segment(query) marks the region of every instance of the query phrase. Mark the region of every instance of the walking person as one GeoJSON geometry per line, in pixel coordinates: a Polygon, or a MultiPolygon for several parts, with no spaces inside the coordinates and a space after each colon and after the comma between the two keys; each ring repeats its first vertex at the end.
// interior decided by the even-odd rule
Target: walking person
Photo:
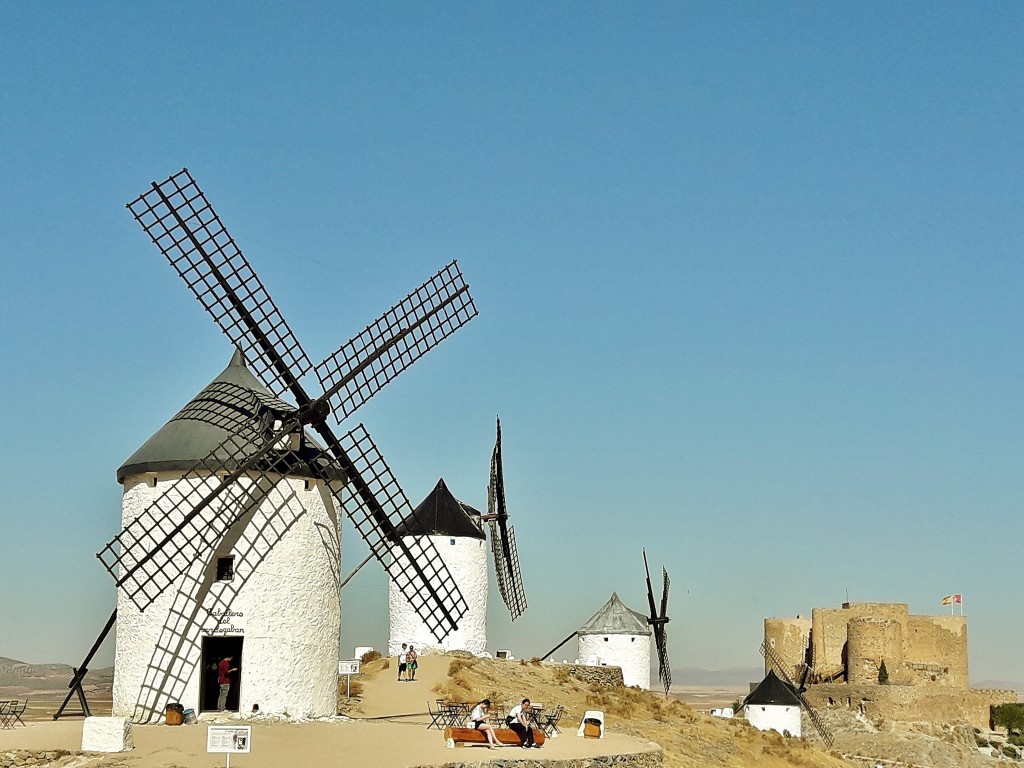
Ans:
{"type": "Polygon", "coordinates": [[[519,705],[512,708],[508,713],[506,720],[508,727],[518,734],[522,748],[539,747],[536,743],[532,728],[530,723],[531,719],[532,705],[528,698],[524,698],[519,705]]]}
{"type": "Polygon", "coordinates": [[[470,714],[470,720],[474,729],[483,731],[485,735],[489,749],[494,749],[501,745],[497,738],[494,727],[489,723],[489,714],[491,703],[489,699],[484,699],[473,708],[470,714]]]}
{"type": "Polygon", "coordinates": [[[408,653],[407,652],[407,643],[402,643],[401,652],[398,657],[398,681],[402,681],[405,677],[407,666],[408,653]]]}
{"type": "Polygon", "coordinates": [[[411,681],[415,681],[415,677],[418,666],[418,655],[413,646],[410,644],[407,656],[407,664],[406,668],[407,672],[407,680],[411,681]]]}
{"type": "Polygon", "coordinates": [[[230,690],[231,680],[230,674],[237,672],[237,667],[232,667],[233,656],[229,656],[222,659],[217,666],[219,691],[217,709],[222,712],[225,711],[227,698],[230,690]]]}

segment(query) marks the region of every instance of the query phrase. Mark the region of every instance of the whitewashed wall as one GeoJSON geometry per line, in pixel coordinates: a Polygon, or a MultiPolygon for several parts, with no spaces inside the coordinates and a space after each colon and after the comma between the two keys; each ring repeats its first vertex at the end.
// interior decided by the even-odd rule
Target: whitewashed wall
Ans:
{"type": "Polygon", "coordinates": [[[745,717],[750,724],[762,731],[773,730],[782,733],[787,732],[792,736],[801,737],[801,718],[799,706],[770,705],[749,704],[744,709],[745,717]]]}
{"type": "MultiPolygon", "coordinates": [[[[243,636],[239,712],[248,714],[257,703],[261,712],[304,717],[336,714],[338,643],[340,631],[340,528],[332,497],[319,484],[290,477],[275,486],[281,495],[263,498],[227,534],[221,545],[193,562],[180,562],[182,576],[142,612],[118,589],[113,714],[142,722],[159,720],[170,701],[200,711],[202,637],[212,635],[243,636]],[[235,576],[232,581],[216,582],[216,556],[235,555],[235,576]]],[[[141,514],[180,477],[178,473],[126,477],[124,485],[122,527],[141,514]]]]}
{"type": "MultiPolygon", "coordinates": [[[[418,652],[465,650],[476,655],[485,654],[487,645],[486,626],[488,591],[488,553],[486,540],[464,537],[428,536],[437,549],[468,604],[469,610],[461,620],[457,630],[448,635],[443,644],[439,642],[393,582],[389,582],[389,621],[390,625],[388,651],[389,655],[400,654],[402,643],[412,643],[418,652]]],[[[413,537],[405,537],[408,542],[416,541],[413,537]]]]}
{"type": "Polygon", "coordinates": [[[651,637],[647,635],[605,634],[582,634],[578,635],[578,656],[580,663],[587,663],[591,656],[597,657],[598,664],[622,667],[624,686],[636,686],[643,690],[650,690],[651,671],[650,667],[651,657],[651,637]]]}

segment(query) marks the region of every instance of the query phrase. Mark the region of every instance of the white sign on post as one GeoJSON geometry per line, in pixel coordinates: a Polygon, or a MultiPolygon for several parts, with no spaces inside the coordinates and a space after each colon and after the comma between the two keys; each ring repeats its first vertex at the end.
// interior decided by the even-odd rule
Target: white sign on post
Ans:
{"type": "Polygon", "coordinates": [[[358,658],[353,660],[339,660],[338,669],[339,675],[347,675],[347,684],[346,697],[350,698],[350,687],[351,675],[355,674],[359,674],[361,661],[358,658]]]}
{"type": "Polygon", "coordinates": [[[207,753],[226,753],[227,767],[230,768],[230,753],[251,753],[251,726],[208,726],[207,753]]]}

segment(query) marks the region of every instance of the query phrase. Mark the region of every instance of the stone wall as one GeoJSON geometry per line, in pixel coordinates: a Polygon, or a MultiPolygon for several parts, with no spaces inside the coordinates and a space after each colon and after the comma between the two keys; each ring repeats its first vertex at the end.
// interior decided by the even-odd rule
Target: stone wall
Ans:
{"type": "MultiPolygon", "coordinates": [[[[500,759],[486,762],[487,768],[568,768],[660,768],[663,764],[663,753],[660,747],[653,745],[652,749],[639,752],[613,755],[603,755],[577,758],[549,759],[539,758],[531,753],[528,757],[500,759]]],[[[480,760],[467,755],[465,761],[455,760],[449,762],[418,766],[415,768],[477,768],[482,764],[480,760]]]]}
{"type": "MultiPolygon", "coordinates": [[[[876,682],[880,665],[884,660],[891,684],[943,686],[954,688],[969,687],[966,617],[960,616],[909,615],[907,603],[844,603],[841,608],[814,608],[809,630],[812,660],[817,675],[832,677],[845,672],[847,682],[855,684],[876,682]]],[[[806,619],[765,618],[764,637],[787,664],[787,673],[798,677],[806,643],[804,631],[806,619]]]]}
{"type": "Polygon", "coordinates": [[[37,751],[27,750],[5,750],[0,752],[0,768],[34,768],[44,766],[61,766],[74,764],[81,764],[81,753],[77,754],[64,750],[37,751]]]}
{"type": "Polygon", "coordinates": [[[597,684],[604,687],[623,687],[624,683],[622,669],[616,666],[590,666],[579,664],[560,664],[547,662],[543,666],[568,668],[570,676],[578,679],[587,684],[597,684]]]}
{"type": "Polygon", "coordinates": [[[884,661],[891,682],[895,684],[908,683],[909,679],[903,667],[904,653],[903,631],[900,622],[888,618],[868,617],[857,617],[848,622],[847,682],[851,684],[877,684],[881,665],[884,661]]]}
{"type": "MultiPolygon", "coordinates": [[[[786,672],[792,677],[798,674],[798,668],[804,663],[809,642],[812,625],[811,620],[797,615],[797,618],[765,618],[764,623],[764,638],[768,645],[773,648],[787,666],[786,672]]],[[[769,665],[766,659],[765,666],[765,673],[769,672],[769,665]]]]}
{"type": "Polygon", "coordinates": [[[965,687],[969,686],[966,617],[962,616],[945,615],[941,616],[909,616],[905,633],[905,665],[913,683],[965,687]]]}
{"type": "Polygon", "coordinates": [[[980,729],[989,729],[990,708],[1003,703],[1017,702],[1017,695],[1015,691],[975,689],[952,689],[948,686],[898,685],[868,685],[837,684],[835,685],[812,685],[804,696],[814,708],[844,707],[855,712],[861,712],[873,721],[900,722],[933,722],[950,723],[963,720],[980,729]]]}

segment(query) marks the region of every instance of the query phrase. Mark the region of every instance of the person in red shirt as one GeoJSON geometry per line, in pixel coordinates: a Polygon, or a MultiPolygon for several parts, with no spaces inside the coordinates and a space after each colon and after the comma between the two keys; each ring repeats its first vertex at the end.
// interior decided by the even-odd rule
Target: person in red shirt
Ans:
{"type": "Polygon", "coordinates": [[[224,711],[231,683],[230,674],[237,671],[237,668],[230,665],[233,660],[233,656],[228,656],[220,661],[217,668],[218,674],[219,693],[217,711],[224,711]]]}

